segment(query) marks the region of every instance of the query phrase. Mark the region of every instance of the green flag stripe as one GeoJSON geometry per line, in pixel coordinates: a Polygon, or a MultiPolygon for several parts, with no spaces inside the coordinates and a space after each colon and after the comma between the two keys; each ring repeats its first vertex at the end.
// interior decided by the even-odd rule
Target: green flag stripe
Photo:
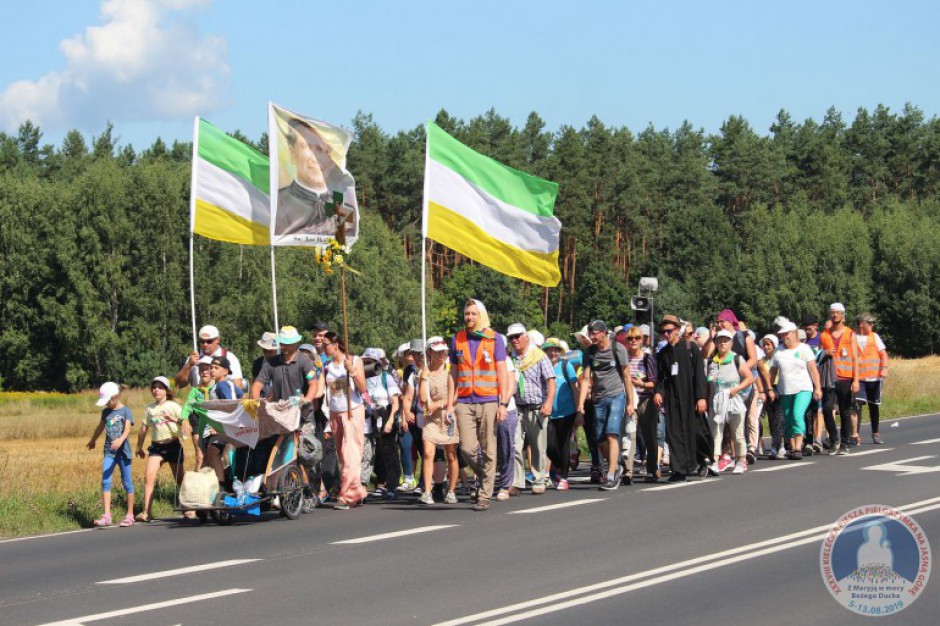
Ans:
{"type": "Polygon", "coordinates": [[[266,194],[270,193],[270,181],[269,158],[238,140],[229,136],[207,121],[200,118],[198,144],[198,156],[229,172],[246,180],[266,194]]]}
{"type": "Polygon", "coordinates": [[[449,135],[433,122],[429,122],[426,128],[428,135],[428,152],[429,158],[451,169],[488,193],[502,201],[539,216],[549,217],[554,215],[554,205],[558,190],[558,184],[516,170],[478,153],[464,145],[449,135]]]}

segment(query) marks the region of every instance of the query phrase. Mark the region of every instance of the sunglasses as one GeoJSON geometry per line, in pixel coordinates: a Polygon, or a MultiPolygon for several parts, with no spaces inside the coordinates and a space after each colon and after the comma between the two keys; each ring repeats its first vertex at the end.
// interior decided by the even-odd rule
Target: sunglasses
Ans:
{"type": "Polygon", "coordinates": [[[625,339],[628,341],[638,341],[642,340],[642,337],[640,336],[630,336],[625,339]]]}
{"type": "Polygon", "coordinates": [[[660,329],[661,334],[668,336],[677,331],[679,329],[676,327],[671,327],[667,328],[664,328],[660,329]]]}
{"type": "Polygon", "coordinates": [[[202,339],[202,338],[198,341],[201,343],[212,343],[218,340],[218,338],[208,339],[202,339]]]}
{"type": "Polygon", "coordinates": [[[522,335],[520,334],[516,334],[514,335],[508,336],[508,339],[511,341],[515,341],[521,338],[522,335]]]}

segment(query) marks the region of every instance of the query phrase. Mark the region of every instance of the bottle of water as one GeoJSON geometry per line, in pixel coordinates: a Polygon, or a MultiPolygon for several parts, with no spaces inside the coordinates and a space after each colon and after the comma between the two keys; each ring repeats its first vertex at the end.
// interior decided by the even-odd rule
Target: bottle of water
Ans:
{"type": "Polygon", "coordinates": [[[449,414],[446,416],[447,426],[447,431],[448,437],[453,437],[455,430],[455,419],[453,414],[449,414]]]}
{"type": "Polygon", "coordinates": [[[296,389],[294,395],[290,399],[290,404],[293,406],[299,406],[301,402],[301,394],[300,389],[296,389]]]}

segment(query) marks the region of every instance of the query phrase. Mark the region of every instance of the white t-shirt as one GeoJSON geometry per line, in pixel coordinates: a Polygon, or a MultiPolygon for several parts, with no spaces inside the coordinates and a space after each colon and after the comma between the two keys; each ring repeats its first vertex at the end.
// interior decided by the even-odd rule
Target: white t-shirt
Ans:
{"type": "Polygon", "coordinates": [[[808,362],[815,362],[815,358],[811,348],[805,344],[799,344],[795,349],[788,349],[779,347],[773,354],[770,364],[771,368],[778,367],[778,376],[777,389],[781,395],[792,395],[804,391],[813,391],[813,384],[808,368],[808,362]]]}
{"type": "MultiPolygon", "coordinates": [[[[334,358],[325,368],[328,405],[331,412],[342,412],[347,411],[347,398],[346,389],[348,378],[344,363],[338,362],[334,358]]],[[[354,383],[350,390],[350,396],[352,408],[356,408],[363,404],[363,399],[354,383]]],[[[361,359],[357,356],[353,356],[354,360],[361,366],[361,359]]]]}
{"type": "MultiPolygon", "coordinates": [[[[382,374],[377,375],[366,379],[367,389],[370,398],[376,407],[389,407],[391,397],[402,395],[397,383],[392,375],[385,374],[386,381],[383,386],[382,374]]],[[[364,430],[364,434],[372,434],[372,429],[371,420],[366,420],[364,430]]],[[[377,427],[382,428],[383,424],[381,419],[377,418],[377,427]]]]}

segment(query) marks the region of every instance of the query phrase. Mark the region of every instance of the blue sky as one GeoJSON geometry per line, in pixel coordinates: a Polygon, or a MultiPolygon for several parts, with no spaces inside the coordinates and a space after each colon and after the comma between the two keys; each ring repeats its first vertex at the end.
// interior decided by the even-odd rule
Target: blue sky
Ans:
{"type": "Polygon", "coordinates": [[[762,134],[782,107],[795,119],[819,118],[833,105],[850,121],[860,105],[871,109],[881,102],[896,111],[909,101],[931,117],[940,113],[940,36],[940,3],[923,1],[743,2],[636,2],[476,1],[324,2],[292,0],[34,0],[5,15],[4,63],[0,65],[0,130],[11,132],[28,116],[39,123],[46,141],[58,144],[66,131],[76,127],[90,137],[112,120],[122,143],[146,148],[156,138],[190,140],[193,115],[200,115],[222,128],[257,137],[266,129],[266,101],[337,124],[348,125],[358,109],[370,113],[388,133],[414,128],[443,108],[465,120],[491,109],[521,126],[531,110],[539,113],[552,131],[567,123],[580,128],[593,114],[611,126],[675,128],[685,120],[712,133],[732,114],[743,115],[762,134]]]}

